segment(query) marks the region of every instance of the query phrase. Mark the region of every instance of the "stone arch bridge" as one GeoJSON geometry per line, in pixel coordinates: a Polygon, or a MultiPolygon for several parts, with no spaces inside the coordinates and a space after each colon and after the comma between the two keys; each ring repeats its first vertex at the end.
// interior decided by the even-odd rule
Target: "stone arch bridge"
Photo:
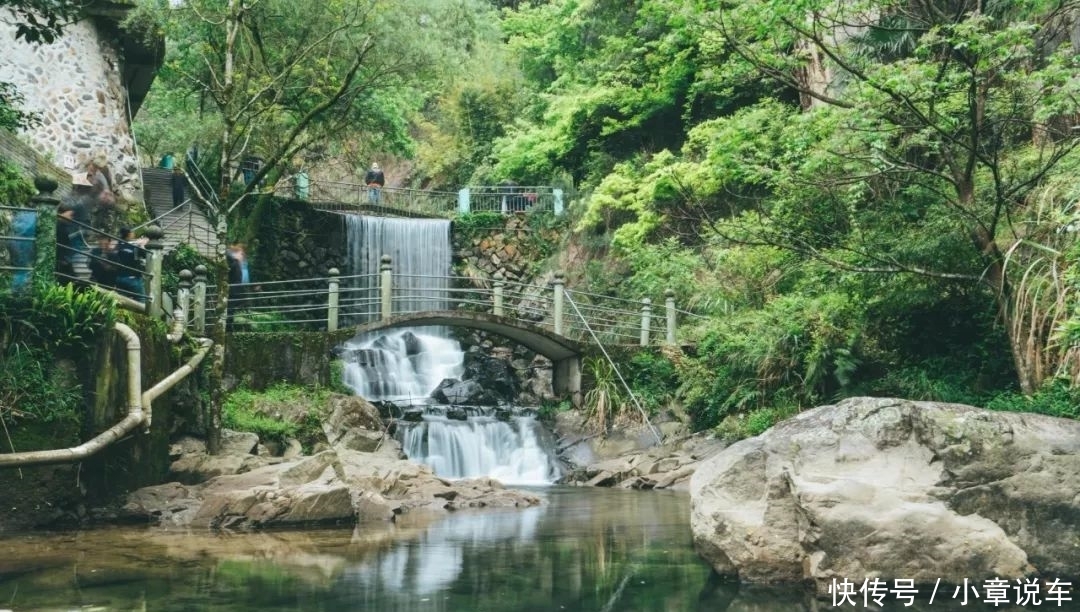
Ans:
{"type": "Polygon", "coordinates": [[[540,326],[517,320],[511,317],[482,312],[456,311],[431,311],[401,314],[359,325],[349,329],[356,334],[372,333],[390,329],[426,326],[460,327],[484,331],[501,336],[517,343],[551,360],[553,367],[552,387],[554,395],[569,397],[576,406],[581,402],[581,360],[585,348],[581,343],[540,326]]]}
{"type": "MultiPolygon", "coordinates": [[[[327,277],[296,279],[261,283],[257,291],[235,286],[227,302],[228,330],[249,332],[324,331],[343,341],[358,334],[405,327],[440,326],[476,329],[502,336],[553,361],[553,391],[578,403],[581,399],[582,356],[606,347],[647,346],[653,344],[676,344],[676,318],[695,315],[676,309],[672,290],[665,293],[662,312],[654,313],[651,299],[629,300],[566,288],[563,274],[557,272],[549,284],[526,284],[494,279],[448,276],[433,280],[426,276],[421,290],[409,275],[392,273],[389,257],[384,256],[379,273],[344,277],[332,268],[327,277]]],[[[190,317],[198,328],[220,311],[220,300],[208,292],[204,276],[197,274],[190,290],[190,317]]]]}

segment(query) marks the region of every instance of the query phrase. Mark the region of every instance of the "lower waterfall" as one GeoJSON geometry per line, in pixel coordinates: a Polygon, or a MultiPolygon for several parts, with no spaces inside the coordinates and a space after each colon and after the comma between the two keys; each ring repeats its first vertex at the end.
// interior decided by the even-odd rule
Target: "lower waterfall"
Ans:
{"type": "Polygon", "coordinates": [[[547,485],[558,479],[559,471],[549,447],[540,442],[544,437],[542,426],[534,416],[514,416],[507,422],[488,416],[471,416],[465,421],[458,421],[439,416],[425,415],[423,422],[401,428],[403,449],[407,455],[432,467],[436,474],[448,478],[492,477],[505,484],[520,485],[547,485]]]}

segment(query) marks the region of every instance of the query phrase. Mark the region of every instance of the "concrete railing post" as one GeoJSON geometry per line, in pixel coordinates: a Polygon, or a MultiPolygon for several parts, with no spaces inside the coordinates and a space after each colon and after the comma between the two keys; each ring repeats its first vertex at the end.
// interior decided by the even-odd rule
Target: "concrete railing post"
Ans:
{"type": "Polygon", "coordinates": [[[162,292],[162,271],[164,242],[162,242],[163,232],[159,226],[155,224],[147,227],[144,234],[149,240],[146,245],[147,253],[145,273],[147,277],[145,284],[148,288],[147,295],[147,313],[152,317],[163,318],[165,314],[162,292]]]}
{"type": "Polygon", "coordinates": [[[553,285],[554,292],[553,301],[553,307],[554,333],[562,336],[564,327],[563,315],[564,309],[564,293],[565,277],[563,271],[557,271],[554,276],[553,285]]]}
{"type": "MultiPolygon", "coordinates": [[[[36,210],[36,216],[34,232],[34,256],[33,261],[34,271],[32,275],[49,284],[55,282],[55,259],[57,255],[55,242],[58,198],[53,195],[58,186],[56,181],[46,176],[37,176],[34,180],[34,184],[39,193],[31,198],[31,204],[36,210]]],[[[26,286],[32,284],[32,280],[26,286]]]]}
{"type": "Polygon", "coordinates": [[[334,331],[338,329],[339,306],[339,270],[336,268],[330,268],[328,272],[329,277],[328,288],[328,304],[327,331],[334,331]]]}
{"type": "Polygon", "coordinates": [[[458,212],[462,214],[468,214],[470,211],[470,192],[469,188],[462,188],[458,193],[458,212]]]}
{"type": "Polygon", "coordinates": [[[191,305],[191,297],[193,285],[193,274],[190,270],[182,269],[179,273],[179,278],[176,307],[181,314],[181,319],[185,328],[190,319],[191,305]]]}
{"type": "Polygon", "coordinates": [[[392,284],[391,257],[385,254],[381,256],[380,275],[380,292],[381,298],[380,302],[381,306],[380,311],[382,321],[390,319],[392,315],[392,284]]]}
{"type": "Polygon", "coordinates": [[[503,302],[504,286],[505,284],[501,270],[496,272],[494,277],[493,294],[493,315],[500,316],[504,315],[503,302]]]}
{"type": "Polygon", "coordinates": [[[195,272],[193,296],[193,310],[194,314],[193,325],[197,333],[201,335],[205,333],[206,311],[207,279],[207,269],[205,265],[200,264],[195,267],[195,272]]]}
{"type": "Polygon", "coordinates": [[[650,337],[651,313],[651,300],[647,297],[642,299],[641,318],[640,341],[640,346],[644,347],[649,345],[650,337]]]}
{"type": "Polygon", "coordinates": [[[676,327],[675,292],[670,288],[665,291],[666,321],[666,343],[673,346],[676,342],[676,327]]]}

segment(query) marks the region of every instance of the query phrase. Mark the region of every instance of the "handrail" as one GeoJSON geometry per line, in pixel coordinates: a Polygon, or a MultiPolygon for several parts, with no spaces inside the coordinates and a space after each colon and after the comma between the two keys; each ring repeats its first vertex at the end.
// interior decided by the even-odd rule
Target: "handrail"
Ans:
{"type": "Polygon", "coordinates": [[[191,155],[190,151],[185,153],[184,160],[184,165],[187,172],[188,176],[193,178],[193,186],[200,197],[211,204],[215,209],[219,207],[220,202],[217,194],[213,187],[201,170],[196,161],[191,155]]]}
{"type": "Polygon", "coordinates": [[[132,228],[133,231],[145,228],[152,224],[156,224],[161,220],[187,205],[191,202],[190,198],[179,205],[175,206],[164,213],[132,228]]]}

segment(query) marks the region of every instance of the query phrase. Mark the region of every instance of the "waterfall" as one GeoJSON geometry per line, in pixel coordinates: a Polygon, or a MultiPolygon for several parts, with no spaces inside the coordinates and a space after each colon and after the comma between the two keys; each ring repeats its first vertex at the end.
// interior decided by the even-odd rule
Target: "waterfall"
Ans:
{"type": "Polygon", "coordinates": [[[465,421],[456,421],[428,414],[422,423],[404,429],[402,440],[405,453],[432,467],[436,474],[448,478],[492,477],[506,484],[521,485],[543,485],[553,483],[559,476],[559,470],[547,445],[540,443],[544,436],[541,426],[533,416],[514,416],[510,422],[503,422],[489,416],[474,416],[465,421]]]}
{"type": "MultiPolygon", "coordinates": [[[[342,302],[344,311],[353,313],[347,320],[354,324],[376,320],[380,317],[379,268],[383,254],[391,256],[395,313],[450,310],[449,294],[452,251],[449,221],[374,217],[349,215],[347,221],[350,288],[342,302]]],[[[425,412],[422,423],[402,423],[397,432],[408,458],[431,466],[437,475],[447,478],[493,477],[507,484],[549,484],[559,478],[559,470],[542,427],[533,416],[515,416],[507,423],[489,415],[471,416],[463,421],[425,412]]],[[[359,395],[369,400],[412,406],[428,404],[430,394],[445,379],[460,379],[464,372],[464,354],[460,346],[442,327],[392,330],[372,336],[353,338],[340,349],[345,362],[344,382],[359,395]]]]}
{"type": "Polygon", "coordinates": [[[447,310],[452,260],[452,249],[450,239],[450,224],[449,220],[393,218],[347,215],[347,254],[351,275],[356,277],[349,294],[351,302],[343,299],[343,304],[356,304],[359,308],[343,308],[344,311],[357,312],[360,319],[350,323],[362,323],[379,319],[380,313],[379,271],[382,255],[390,255],[393,274],[393,313],[447,310]]]}

